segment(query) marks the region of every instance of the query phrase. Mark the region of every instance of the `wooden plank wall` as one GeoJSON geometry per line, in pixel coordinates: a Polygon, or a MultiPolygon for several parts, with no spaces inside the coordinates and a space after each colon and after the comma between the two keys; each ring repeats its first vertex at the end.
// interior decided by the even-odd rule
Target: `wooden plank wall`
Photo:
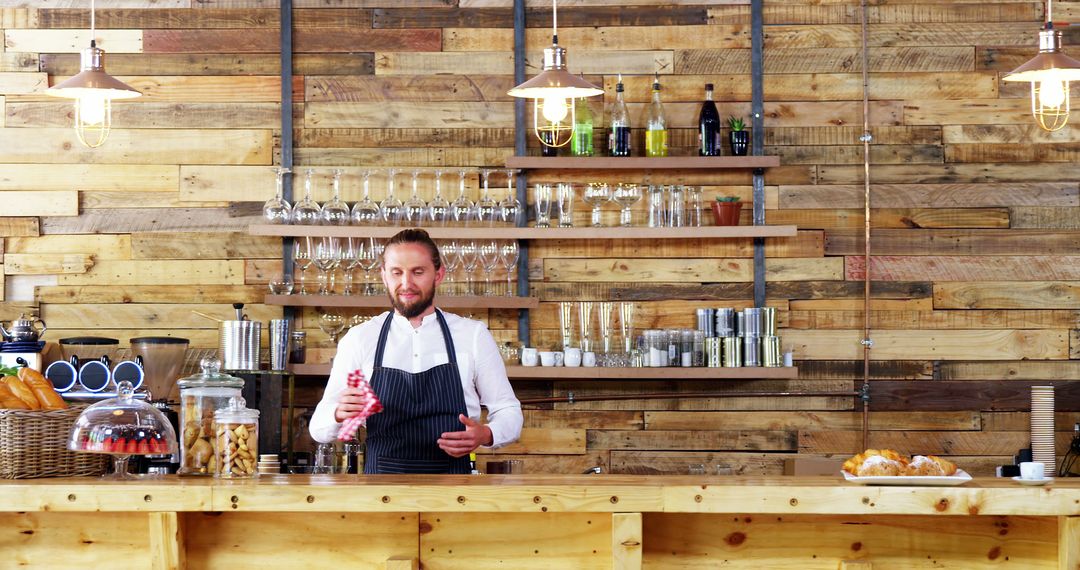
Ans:
{"type": "MultiPolygon", "coordinates": [[[[972,473],[988,474],[1028,441],[1028,385],[1057,384],[1059,444],[1062,454],[1080,410],[1076,392],[1080,242],[1079,130],[1042,133],[1028,115],[1027,86],[1003,83],[1000,75],[1034,55],[1043,3],[1025,0],[902,0],[869,7],[873,200],[873,445],[953,457],[972,473]]],[[[145,92],[142,99],[117,104],[111,139],[96,151],[80,147],[69,127],[70,107],[43,95],[44,88],[78,71],[78,51],[88,43],[88,12],[83,6],[0,0],[0,197],[4,289],[0,319],[37,308],[50,326],[49,339],[90,333],[126,339],[145,334],[182,334],[197,347],[214,347],[217,330],[191,310],[227,318],[231,302],[247,301],[251,318],[272,319],[281,309],[259,304],[268,278],[280,269],[278,241],[242,233],[274,189],[271,168],[280,157],[278,17],[275,3],[252,0],[117,0],[98,3],[97,25],[109,72],[145,92]]],[[[520,384],[521,397],[573,394],[855,388],[861,381],[862,276],[862,89],[858,1],[770,0],[765,2],[765,149],[784,163],[766,174],[767,220],[800,226],[798,237],[769,241],[769,304],[780,309],[784,345],[794,350],[802,375],[795,381],[520,384]]],[[[317,200],[326,200],[329,167],[346,168],[345,199],[359,199],[358,173],[364,167],[498,168],[513,151],[511,0],[346,0],[330,3],[301,0],[294,5],[296,164],[318,168],[317,200]]],[[[737,473],[776,473],[792,454],[844,456],[858,450],[860,416],[850,398],[717,398],[559,404],[529,409],[524,442],[503,452],[524,459],[527,472],[575,472],[597,464],[613,472],[684,473],[693,465],[730,468],[737,473]]],[[[571,0],[560,3],[561,43],[570,50],[570,68],[606,87],[594,110],[612,101],[616,74],[624,73],[630,110],[640,127],[652,73],[661,74],[675,153],[690,154],[703,83],[715,83],[721,115],[747,115],[750,97],[748,0],[650,1],[571,0]]],[[[543,305],[533,313],[533,345],[555,342],[556,300],[632,298],[640,302],[639,328],[692,326],[696,306],[746,306],[751,296],[747,275],[715,270],[722,262],[749,268],[753,256],[750,242],[691,240],[665,243],[559,242],[535,244],[529,273],[543,305]]],[[[751,194],[748,173],[597,173],[535,173],[534,180],[684,183],[705,186],[705,194],[751,194]]],[[[549,41],[550,6],[529,0],[529,75],[549,41]]],[[[515,312],[477,311],[503,341],[515,339],[515,312]]],[[[1058,21],[1080,16],[1080,2],[1057,2],[1058,21]]],[[[318,339],[315,310],[306,310],[301,323],[318,339]]],[[[300,392],[310,404],[319,394],[313,382],[300,392]]],[[[1066,44],[1080,44],[1080,33],[1066,27],[1066,44]]]]}

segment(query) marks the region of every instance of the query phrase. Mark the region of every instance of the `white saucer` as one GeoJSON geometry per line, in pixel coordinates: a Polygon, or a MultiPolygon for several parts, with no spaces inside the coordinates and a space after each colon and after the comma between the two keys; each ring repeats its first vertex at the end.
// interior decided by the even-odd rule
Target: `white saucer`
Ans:
{"type": "Polygon", "coordinates": [[[1034,486],[1041,486],[1053,481],[1055,479],[1051,477],[1047,477],[1040,479],[1025,479],[1015,475],[1012,479],[1017,482],[1023,485],[1034,486]]]}

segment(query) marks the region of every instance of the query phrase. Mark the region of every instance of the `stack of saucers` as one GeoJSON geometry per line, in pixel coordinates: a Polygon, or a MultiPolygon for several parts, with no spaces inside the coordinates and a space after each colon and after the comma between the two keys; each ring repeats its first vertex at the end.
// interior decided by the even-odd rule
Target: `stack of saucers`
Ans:
{"type": "Polygon", "coordinates": [[[1030,416],[1032,456],[1034,461],[1044,463],[1048,471],[1052,471],[1056,463],[1054,434],[1054,386],[1031,386],[1031,412],[1030,416]]]}
{"type": "Polygon", "coordinates": [[[276,474],[280,474],[280,462],[277,454],[260,454],[257,466],[258,473],[261,475],[276,474]]]}

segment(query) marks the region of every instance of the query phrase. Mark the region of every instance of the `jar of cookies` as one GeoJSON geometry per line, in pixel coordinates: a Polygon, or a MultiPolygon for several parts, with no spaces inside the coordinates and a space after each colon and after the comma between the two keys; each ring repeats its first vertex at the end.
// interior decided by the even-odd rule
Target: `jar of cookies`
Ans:
{"type": "Polygon", "coordinates": [[[232,397],[226,409],[219,409],[215,414],[214,432],[215,436],[214,448],[215,452],[216,476],[224,478],[249,478],[255,476],[258,459],[258,447],[259,411],[245,408],[245,400],[241,397],[232,397]]]}
{"type": "Polygon", "coordinates": [[[181,435],[181,453],[179,475],[196,476],[213,476],[218,469],[214,448],[215,435],[214,428],[215,414],[217,410],[226,408],[231,398],[240,397],[244,380],[221,372],[221,361],[214,359],[205,359],[200,362],[202,372],[179,380],[181,407],[180,419],[181,435]]]}

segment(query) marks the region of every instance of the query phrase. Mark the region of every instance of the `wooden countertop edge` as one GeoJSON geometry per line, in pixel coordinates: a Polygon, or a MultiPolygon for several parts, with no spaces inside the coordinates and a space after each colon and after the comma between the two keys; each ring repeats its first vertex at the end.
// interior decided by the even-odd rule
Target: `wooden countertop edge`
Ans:
{"type": "Polygon", "coordinates": [[[631,512],[779,514],[798,515],[987,515],[1080,516],[1080,481],[1057,481],[1045,487],[1024,487],[1006,479],[978,478],[963,485],[951,487],[891,486],[858,486],[848,484],[838,477],[684,477],[519,475],[457,476],[281,476],[248,481],[222,481],[167,478],[129,482],[112,482],[89,478],[0,481],[0,511],[119,512],[228,512],[631,512]]]}

